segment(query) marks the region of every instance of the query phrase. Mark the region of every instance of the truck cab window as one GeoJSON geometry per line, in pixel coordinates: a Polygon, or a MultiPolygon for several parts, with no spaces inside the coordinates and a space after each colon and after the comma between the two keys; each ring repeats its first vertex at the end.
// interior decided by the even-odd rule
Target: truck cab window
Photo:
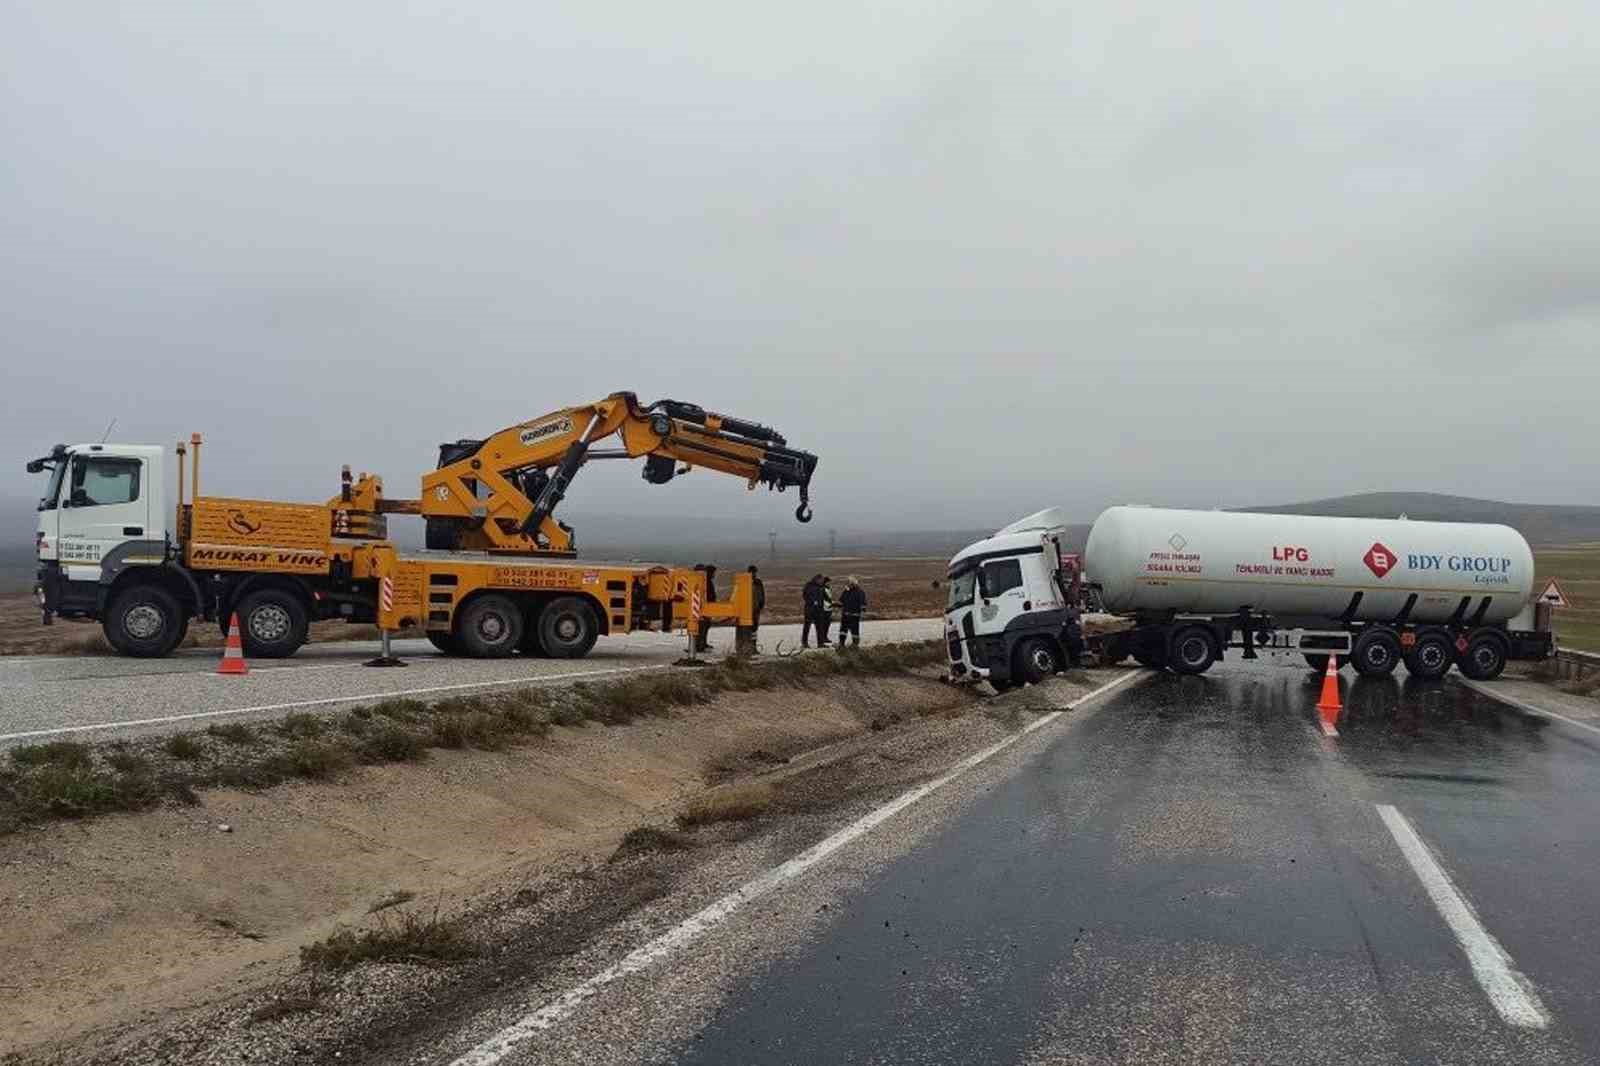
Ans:
{"type": "Polygon", "coordinates": [[[1020,562],[1016,559],[1004,559],[986,564],[981,570],[981,583],[983,596],[991,598],[996,597],[1012,589],[1022,587],[1023,581],[1020,562]]]}
{"type": "Polygon", "coordinates": [[[977,575],[977,568],[969,568],[959,573],[950,575],[947,582],[947,611],[970,605],[973,601],[977,575]]]}
{"type": "Polygon", "coordinates": [[[104,457],[80,457],[73,461],[69,504],[73,507],[97,506],[128,503],[138,500],[140,462],[136,459],[104,457]]]}

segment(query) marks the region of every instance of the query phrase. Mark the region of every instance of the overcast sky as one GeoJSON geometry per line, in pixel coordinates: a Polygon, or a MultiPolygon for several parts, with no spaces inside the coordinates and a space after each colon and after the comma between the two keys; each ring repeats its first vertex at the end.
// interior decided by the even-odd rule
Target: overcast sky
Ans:
{"type": "MultiPolygon", "coordinates": [[[[384,473],[392,495],[407,494],[441,440],[478,434],[622,388],[772,423],[821,459],[814,492],[819,522],[844,528],[991,525],[1048,504],[1090,517],[1109,502],[1238,506],[1380,489],[1429,490],[1539,502],[1595,503],[1600,474],[1600,9],[1590,2],[1228,3],[608,3],[32,3],[0,5],[0,361],[4,372],[0,498],[38,495],[21,464],[59,440],[97,439],[113,416],[119,441],[162,443],[205,432],[209,491],[319,499],[334,492],[340,463],[384,473]]],[[[617,468],[582,473],[569,506],[786,520],[793,496],[745,498],[740,484],[705,472],[661,488],[617,468]]]]}

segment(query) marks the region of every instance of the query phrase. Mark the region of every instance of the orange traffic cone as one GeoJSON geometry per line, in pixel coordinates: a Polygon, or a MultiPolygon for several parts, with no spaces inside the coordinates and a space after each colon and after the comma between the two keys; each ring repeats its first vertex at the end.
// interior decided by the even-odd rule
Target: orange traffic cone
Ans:
{"type": "Polygon", "coordinates": [[[1338,662],[1336,654],[1329,654],[1322,690],[1316,709],[1326,712],[1339,712],[1341,708],[1338,680],[1338,662]]]}
{"type": "Polygon", "coordinates": [[[248,673],[248,666],[243,654],[238,616],[236,612],[231,615],[229,630],[225,645],[224,653],[217,672],[224,675],[243,675],[248,673]]]}

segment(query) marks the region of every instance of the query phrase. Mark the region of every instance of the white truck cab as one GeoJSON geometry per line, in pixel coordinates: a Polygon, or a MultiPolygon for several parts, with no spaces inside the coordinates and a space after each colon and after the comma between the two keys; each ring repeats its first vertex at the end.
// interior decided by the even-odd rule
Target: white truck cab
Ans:
{"type": "MultiPolygon", "coordinates": [[[[39,566],[35,594],[48,624],[52,616],[98,617],[119,575],[130,566],[165,566],[171,555],[162,448],[155,446],[87,443],[55,446],[50,454],[26,464],[30,473],[51,473],[44,496],[39,500],[35,547],[39,566]]],[[[150,615],[151,626],[172,621],[150,615]]]]}
{"type": "Polygon", "coordinates": [[[999,690],[1027,681],[1035,682],[1059,670],[1077,657],[1082,641],[1077,628],[1081,559],[1065,550],[1066,515],[1054,507],[1022,518],[958,552],[948,564],[945,632],[952,678],[961,681],[988,681],[999,690]]]}

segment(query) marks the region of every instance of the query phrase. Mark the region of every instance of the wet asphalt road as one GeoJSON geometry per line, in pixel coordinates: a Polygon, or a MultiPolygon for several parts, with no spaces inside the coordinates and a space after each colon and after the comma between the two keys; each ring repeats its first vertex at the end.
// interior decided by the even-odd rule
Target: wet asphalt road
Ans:
{"type": "Polygon", "coordinates": [[[1600,1059],[1600,736],[1557,722],[1530,718],[1455,684],[1345,679],[1346,712],[1333,739],[1316,725],[1317,676],[1290,666],[1228,664],[1199,679],[1161,675],[1066,723],[1047,746],[909,853],[878,871],[829,927],[735,989],[711,1023],[674,1050],[678,1063],[1587,1063],[1600,1059]],[[1545,1030],[1511,1027],[1493,1007],[1459,943],[1376,810],[1390,803],[1406,818],[1529,983],[1551,1019],[1545,1030]]]}

